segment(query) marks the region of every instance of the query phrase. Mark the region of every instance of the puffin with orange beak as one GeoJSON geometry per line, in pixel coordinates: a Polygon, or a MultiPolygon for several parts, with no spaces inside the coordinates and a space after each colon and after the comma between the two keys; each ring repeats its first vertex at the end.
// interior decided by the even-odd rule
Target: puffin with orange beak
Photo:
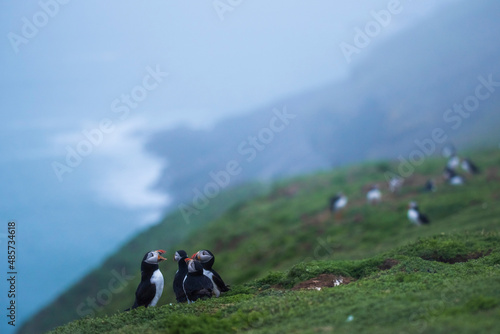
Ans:
{"type": "Polygon", "coordinates": [[[183,281],[183,288],[186,297],[189,304],[194,302],[199,299],[211,298],[213,293],[213,284],[211,280],[203,274],[203,269],[204,271],[202,264],[198,261],[190,258],[186,258],[185,261],[187,265],[188,272],[183,281]]]}
{"type": "Polygon", "coordinates": [[[155,306],[162,294],[164,283],[164,279],[159,267],[159,263],[167,259],[160,255],[165,253],[165,251],[160,249],[151,251],[145,254],[141,263],[141,281],[138,286],[135,294],[136,298],[134,303],[132,309],[142,306],[146,307],[155,306]]]}
{"type": "Polygon", "coordinates": [[[230,290],[221,277],[212,267],[215,261],[215,257],[211,251],[207,250],[200,250],[191,257],[197,260],[202,264],[203,268],[203,274],[209,278],[212,282],[214,287],[213,288],[213,292],[216,297],[220,296],[221,292],[226,292],[230,290]]]}

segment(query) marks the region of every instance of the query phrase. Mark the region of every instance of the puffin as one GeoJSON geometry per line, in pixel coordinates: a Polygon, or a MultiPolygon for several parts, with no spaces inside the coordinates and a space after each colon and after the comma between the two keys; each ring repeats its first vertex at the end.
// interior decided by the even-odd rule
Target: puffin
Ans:
{"type": "Polygon", "coordinates": [[[480,169],[468,158],[466,158],[462,160],[461,164],[461,168],[465,171],[470,174],[478,174],[480,173],[480,169]]]}
{"type": "Polygon", "coordinates": [[[409,208],[407,214],[409,220],[413,223],[417,225],[427,224],[431,223],[427,216],[421,213],[416,202],[413,201],[409,203],[409,208]]]}
{"type": "Polygon", "coordinates": [[[376,204],[380,203],[382,196],[382,194],[380,190],[379,189],[378,185],[374,184],[375,185],[372,185],[366,195],[368,203],[372,204],[376,204]]]}
{"type": "Polygon", "coordinates": [[[337,218],[341,218],[341,210],[347,205],[348,201],[347,197],[341,192],[339,192],[334,196],[330,198],[330,210],[332,213],[336,213],[335,216],[337,218]]]}
{"type": "Polygon", "coordinates": [[[398,192],[401,188],[404,182],[404,179],[400,177],[392,177],[389,181],[389,188],[392,194],[398,192]]]}
{"type": "Polygon", "coordinates": [[[173,288],[176,298],[177,302],[181,303],[187,301],[185,293],[183,287],[183,282],[188,272],[187,264],[185,261],[188,257],[186,251],[182,250],[177,250],[174,255],[174,261],[178,262],[178,269],[175,275],[173,283],[173,288]]]}
{"type": "Polygon", "coordinates": [[[458,175],[454,170],[447,167],[446,167],[443,173],[443,176],[446,181],[451,185],[462,185],[464,184],[464,180],[462,176],[458,175]]]}
{"type": "Polygon", "coordinates": [[[187,299],[188,303],[192,303],[199,299],[211,298],[213,290],[213,284],[211,280],[203,274],[203,267],[201,263],[197,260],[187,258],[186,260],[188,272],[183,281],[183,289],[187,299]]]}
{"type": "Polygon", "coordinates": [[[338,192],[337,195],[334,196],[330,198],[330,208],[331,212],[335,212],[338,211],[343,208],[347,205],[348,201],[347,197],[341,192],[338,192]]]}
{"type": "Polygon", "coordinates": [[[460,158],[455,154],[453,154],[449,159],[447,163],[447,168],[454,170],[460,165],[460,158]]]}
{"type": "Polygon", "coordinates": [[[164,283],[163,275],[159,269],[159,263],[167,259],[160,255],[165,253],[165,251],[160,249],[161,250],[156,250],[150,251],[145,254],[141,263],[141,281],[138,286],[135,293],[136,298],[131,310],[141,306],[148,307],[156,305],[162,294],[164,283]]]}
{"type": "Polygon", "coordinates": [[[230,290],[228,286],[224,282],[220,275],[212,268],[215,261],[215,257],[211,251],[207,250],[201,250],[193,255],[193,258],[197,260],[202,264],[203,268],[203,274],[210,279],[213,284],[213,291],[215,296],[218,297],[220,296],[221,292],[226,292],[230,290]]]}
{"type": "Polygon", "coordinates": [[[436,187],[434,180],[430,179],[429,179],[424,186],[423,191],[428,192],[435,192],[437,188],[436,187]]]}

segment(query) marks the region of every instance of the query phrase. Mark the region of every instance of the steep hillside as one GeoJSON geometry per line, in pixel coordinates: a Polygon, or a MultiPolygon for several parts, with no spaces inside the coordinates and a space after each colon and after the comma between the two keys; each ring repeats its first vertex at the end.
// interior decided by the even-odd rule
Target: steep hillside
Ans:
{"type": "MultiPolygon", "coordinates": [[[[110,310],[124,309],[130,307],[134,300],[129,298],[134,294],[140,275],[137,271],[142,256],[149,250],[163,248],[168,250],[169,269],[171,274],[175,263],[171,262],[173,250],[169,245],[175,245],[208,222],[217,218],[233,205],[267,192],[268,186],[256,183],[225,191],[210,201],[210,205],[198,211],[198,215],[193,215],[186,219],[179,210],[171,213],[158,224],[144,231],[117,250],[115,255],[109,257],[97,268],[90,272],[71,288],[39,312],[31,319],[24,323],[18,332],[31,334],[44,332],[56,326],[89,314],[100,314],[114,312],[110,310]]],[[[77,260],[73,265],[78,265],[77,260]]]]}
{"type": "Polygon", "coordinates": [[[187,128],[158,132],[149,143],[149,150],[169,162],[157,184],[159,188],[168,191],[178,201],[192,197],[192,189],[210,181],[209,172],[224,170],[228,161],[236,160],[245,170],[234,177],[234,181],[280,178],[362,161],[389,158],[409,152],[415,148],[414,141],[427,138],[436,127],[444,129],[449,140],[468,148],[486,140],[500,142],[498,131],[489,131],[491,125],[498,127],[500,123],[500,92],[496,83],[500,81],[500,49],[497,42],[497,33],[500,29],[500,5],[497,0],[479,2],[455,1],[428,19],[375,46],[363,48],[359,56],[352,64],[350,76],[341,81],[288,97],[278,98],[256,110],[248,110],[247,114],[220,122],[209,130],[192,130],[187,128]],[[495,83],[492,94],[456,121],[444,114],[475,94],[477,86],[481,84],[480,77],[487,80],[490,76],[495,83]],[[288,114],[295,116],[286,122],[274,121],[276,109],[281,112],[286,108],[288,114]]]}
{"type": "Polygon", "coordinates": [[[170,286],[177,267],[171,260],[176,249],[184,249],[190,253],[205,248],[212,250],[216,255],[215,269],[239,292],[240,284],[262,277],[275,270],[285,270],[301,262],[347,260],[369,258],[424,237],[453,233],[474,233],[498,231],[500,219],[500,176],[499,172],[500,152],[496,149],[471,153],[471,158],[484,170],[481,175],[467,177],[467,185],[455,187],[442,183],[440,177],[445,161],[441,158],[429,158],[407,179],[401,193],[389,194],[383,172],[398,169],[398,163],[379,162],[353,166],[279,182],[263,196],[261,187],[243,188],[245,193],[236,198],[236,189],[222,193],[187,225],[178,212],[165,218],[163,222],[132,240],[94,271],[23,327],[21,332],[35,333],[87,315],[96,316],[110,315],[130,307],[139,278],[139,261],[147,250],[162,248],[167,251],[168,263],[161,264],[167,286],[159,305],[165,305],[175,301],[170,286]],[[433,222],[428,226],[413,226],[407,221],[406,210],[409,200],[417,200],[421,208],[433,222]],[[349,203],[341,217],[334,218],[327,209],[328,197],[341,190],[349,197],[349,203]],[[365,192],[373,182],[378,182],[384,194],[383,202],[376,207],[366,204],[365,192]],[[434,193],[421,192],[425,180],[432,177],[436,179],[438,190],[434,193]],[[230,201],[236,204],[223,214],[213,212],[216,203],[226,203],[230,201]]]}
{"type": "Polygon", "coordinates": [[[261,279],[242,286],[238,285],[227,296],[191,304],[174,304],[148,309],[142,308],[108,317],[83,319],[57,329],[54,333],[188,333],[387,333],[492,333],[500,326],[500,237],[498,232],[463,233],[455,234],[444,233],[433,237],[423,238],[406,246],[364,260],[350,261],[323,260],[299,263],[285,272],[274,272],[261,279]]]}

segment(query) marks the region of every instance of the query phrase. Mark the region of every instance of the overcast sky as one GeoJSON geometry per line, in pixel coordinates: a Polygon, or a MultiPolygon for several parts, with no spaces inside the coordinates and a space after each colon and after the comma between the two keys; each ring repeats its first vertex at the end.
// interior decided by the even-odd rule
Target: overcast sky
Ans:
{"type": "MultiPolygon", "coordinates": [[[[437,1],[337,1],[329,0],[295,1],[288,0],[196,1],[153,0],[143,1],[11,0],[0,3],[1,113],[0,158],[4,169],[2,176],[2,195],[10,196],[10,207],[2,206],[3,219],[22,219],[27,199],[43,201],[46,189],[54,189],[51,202],[77,195],[82,203],[88,195],[102,206],[142,211],[135,227],[156,222],[169,196],[149,190],[161,170],[163,162],[145,152],[143,146],[150,131],[185,124],[194,127],[209,127],[222,118],[244,112],[282,97],[340,79],[347,75],[358,58],[368,55],[371,48],[436,9],[437,1]],[[364,29],[367,23],[374,21],[373,11],[379,12],[397,4],[398,11],[349,64],[340,49],[341,42],[353,44],[357,28],[364,29]],[[65,164],[69,149],[77,149],[86,139],[84,132],[94,134],[95,145],[85,148],[91,152],[60,177],[54,171],[54,162],[65,164]],[[20,174],[18,165],[27,169],[20,174]]],[[[41,209],[37,223],[47,223],[68,217],[52,217],[53,212],[41,209]]],[[[65,231],[59,231],[62,239],[65,231]]]]}

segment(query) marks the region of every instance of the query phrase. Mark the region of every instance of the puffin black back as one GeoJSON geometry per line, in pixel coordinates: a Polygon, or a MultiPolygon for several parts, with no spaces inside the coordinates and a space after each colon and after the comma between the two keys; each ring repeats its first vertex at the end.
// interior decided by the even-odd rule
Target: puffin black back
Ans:
{"type": "Polygon", "coordinates": [[[183,288],[183,282],[188,272],[187,264],[185,260],[188,258],[186,251],[182,250],[178,250],[174,255],[174,261],[178,261],[178,269],[175,275],[173,283],[173,288],[176,298],[177,302],[187,302],[186,295],[183,288]]]}
{"type": "MultiPolygon", "coordinates": [[[[141,281],[138,286],[135,293],[135,300],[132,309],[142,306],[146,307],[151,306],[155,306],[161,296],[163,290],[164,280],[158,265],[161,262],[167,260],[160,254],[165,254],[165,250],[155,250],[146,253],[141,262],[141,281]]],[[[128,309],[124,311],[131,310],[128,309]]]]}

